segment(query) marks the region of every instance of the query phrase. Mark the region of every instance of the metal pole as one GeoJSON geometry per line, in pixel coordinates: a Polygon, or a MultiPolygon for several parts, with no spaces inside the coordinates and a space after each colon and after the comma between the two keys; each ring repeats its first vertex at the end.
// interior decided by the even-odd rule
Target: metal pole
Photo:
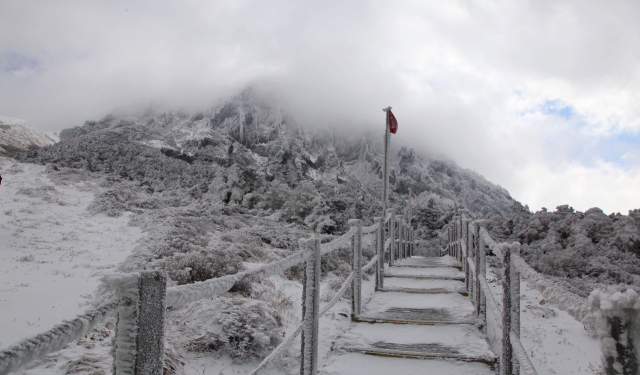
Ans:
{"type": "Polygon", "coordinates": [[[383,170],[383,200],[382,204],[383,216],[385,216],[387,211],[388,206],[389,184],[389,176],[390,154],[390,136],[391,138],[390,128],[388,120],[389,117],[387,113],[388,110],[392,109],[392,107],[388,107],[383,109],[386,115],[385,118],[385,133],[383,141],[384,147],[383,170]]]}

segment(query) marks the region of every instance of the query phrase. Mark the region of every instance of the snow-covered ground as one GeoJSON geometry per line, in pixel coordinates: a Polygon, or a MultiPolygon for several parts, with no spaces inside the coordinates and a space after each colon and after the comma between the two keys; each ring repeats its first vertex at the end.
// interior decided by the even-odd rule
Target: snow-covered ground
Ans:
{"type": "Polygon", "coordinates": [[[0,158],[0,172],[3,178],[0,190],[0,348],[5,349],[20,340],[41,333],[87,309],[102,274],[110,272],[129,255],[143,235],[139,228],[127,225],[129,214],[117,218],[90,214],[86,210],[98,188],[89,181],[64,185],[52,183],[43,166],[19,163],[7,158],[0,158]]]}
{"type": "MultiPolygon", "coordinates": [[[[526,280],[522,280],[520,288],[521,300],[521,341],[539,375],[564,374],[600,374],[600,352],[599,341],[591,331],[567,313],[545,300],[541,293],[530,285],[526,280]]],[[[495,273],[488,267],[487,278],[497,303],[501,306],[503,292],[501,282],[498,282],[495,273]]]]}

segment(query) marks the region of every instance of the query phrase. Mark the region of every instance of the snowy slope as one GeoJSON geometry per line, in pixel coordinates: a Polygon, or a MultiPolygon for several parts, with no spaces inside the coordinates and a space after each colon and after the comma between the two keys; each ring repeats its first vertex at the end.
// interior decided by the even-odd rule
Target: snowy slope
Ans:
{"type": "Polygon", "coordinates": [[[19,163],[14,160],[0,157],[0,169],[3,179],[0,191],[0,297],[0,349],[4,349],[22,339],[41,333],[66,319],[71,319],[88,308],[101,275],[111,271],[127,257],[142,237],[141,229],[127,225],[129,215],[113,218],[102,215],[90,215],[86,209],[100,189],[93,181],[70,182],[66,185],[58,184],[51,181],[43,166],[19,163]]]}
{"type": "Polygon", "coordinates": [[[30,150],[39,149],[45,146],[55,143],[57,135],[54,132],[48,135],[33,128],[24,120],[17,119],[4,116],[0,116],[0,155],[9,156],[19,152],[30,150]]]}

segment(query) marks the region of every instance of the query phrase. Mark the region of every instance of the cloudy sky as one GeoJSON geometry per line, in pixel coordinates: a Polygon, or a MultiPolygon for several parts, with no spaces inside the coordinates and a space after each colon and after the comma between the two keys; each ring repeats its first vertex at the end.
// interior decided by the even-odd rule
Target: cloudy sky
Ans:
{"type": "Polygon", "coordinates": [[[84,120],[101,118],[115,109],[151,103],[191,109],[204,108],[250,84],[271,86],[302,122],[318,125],[384,127],[383,107],[391,105],[400,124],[396,140],[428,152],[446,156],[508,189],[512,196],[535,210],[567,203],[582,211],[596,205],[608,213],[640,207],[640,1],[348,1],[271,0],[267,1],[183,0],[179,1],[143,0],[5,0],[0,2],[0,115],[25,119],[38,130],[51,131],[83,124],[84,120]]]}

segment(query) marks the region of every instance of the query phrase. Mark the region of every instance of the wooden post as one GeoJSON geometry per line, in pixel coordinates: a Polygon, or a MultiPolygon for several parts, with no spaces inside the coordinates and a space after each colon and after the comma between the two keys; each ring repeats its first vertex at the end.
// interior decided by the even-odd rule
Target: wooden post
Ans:
{"type": "Polygon", "coordinates": [[[466,259],[470,257],[470,250],[467,245],[468,243],[467,239],[465,236],[466,230],[465,232],[465,227],[468,223],[462,218],[460,219],[461,227],[461,237],[460,244],[462,249],[463,243],[466,248],[466,254],[462,253],[463,270],[465,273],[465,283],[466,289],[473,302],[472,295],[473,288],[472,283],[471,271],[468,263],[468,259],[466,259]]]}
{"type": "Polygon", "coordinates": [[[316,375],[318,366],[319,305],[321,253],[320,255],[321,242],[319,238],[307,241],[307,246],[310,246],[311,255],[306,262],[306,269],[304,273],[303,284],[303,299],[302,307],[303,325],[301,341],[301,375],[316,375]]]}
{"type": "Polygon", "coordinates": [[[378,261],[376,265],[376,290],[383,289],[384,281],[384,223],[384,218],[376,217],[375,216],[374,221],[379,223],[379,226],[376,232],[376,249],[378,256],[378,261]]]}
{"type": "Polygon", "coordinates": [[[447,228],[447,253],[450,257],[451,256],[451,227],[447,228]]]}
{"type": "Polygon", "coordinates": [[[503,325],[502,350],[501,367],[502,375],[513,375],[513,352],[511,344],[510,337],[512,318],[511,320],[512,308],[511,279],[512,275],[511,270],[511,253],[508,248],[504,253],[503,276],[503,325]]]}
{"type": "MultiPolygon", "coordinates": [[[[486,280],[486,255],[485,244],[480,234],[480,226],[478,225],[476,229],[476,235],[478,244],[479,262],[479,276],[477,276],[483,280],[486,280]]],[[[483,318],[485,323],[483,331],[486,335],[487,326],[486,311],[486,295],[482,291],[479,284],[478,287],[480,297],[479,313],[483,318]]]]}
{"type": "Polygon", "coordinates": [[[125,276],[130,278],[127,282],[132,288],[121,287],[125,284],[121,282],[116,292],[120,297],[131,299],[128,305],[121,305],[118,310],[115,338],[112,351],[116,357],[113,363],[113,374],[118,375],[130,374],[139,375],[159,375],[163,374],[164,358],[164,329],[166,306],[166,275],[160,271],[146,271],[125,276]],[[137,295],[133,299],[131,295],[137,295]]]}
{"type": "Polygon", "coordinates": [[[476,273],[475,278],[475,289],[474,294],[475,298],[476,312],[479,317],[482,313],[481,308],[482,301],[481,294],[482,293],[481,288],[480,281],[482,273],[481,266],[480,246],[479,248],[477,225],[472,227],[470,237],[472,246],[474,250],[474,257],[476,273]]]}
{"type": "MultiPolygon", "coordinates": [[[[515,333],[519,339],[520,335],[520,274],[514,262],[513,256],[515,255],[520,256],[520,244],[519,244],[513,246],[510,250],[512,254],[510,258],[511,264],[510,268],[511,276],[511,332],[515,333]]],[[[513,375],[519,375],[519,362],[517,356],[513,356],[513,375]]]]}
{"type": "Polygon", "coordinates": [[[351,316],[354,321],[361,313],[361,302],[362,280],[362,220],[358,219],[349,220],[349,225],[357,227],[357,232],[353,237],[352,241],[353,247],[353,253],[352,270],[356,272],[352,285],[352,312],[351,316]]]}

